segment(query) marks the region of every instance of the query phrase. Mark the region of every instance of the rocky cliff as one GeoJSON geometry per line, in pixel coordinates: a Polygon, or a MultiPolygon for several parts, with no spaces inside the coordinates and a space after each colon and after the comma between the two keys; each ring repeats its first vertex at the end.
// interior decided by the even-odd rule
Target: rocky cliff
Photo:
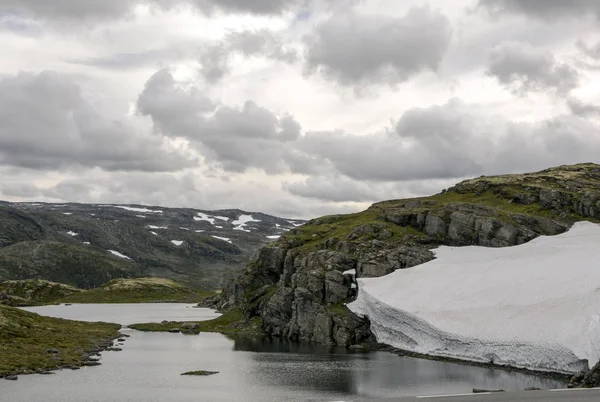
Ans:
{"type": "Polygon", "coordinates": [[[355,277],[377,277],[426,262],[435,257],[431,250],[440,245],[501,247],[521,244],[541,235],[553,235],[565,232],[576,220],[600,220],[600,166],[592,163],[551,168],[537,173],[485,177],[464,181],[436,195],[429,197],[381,202],[360,213],[319,218],[289,232],[278,241],[259,250],[247,265],[241,275],[228,285],[221,296],[212,302],[221,309],[241,309],[248,318],[259,317],[266,332],[272,335],[290,339],[348,346],[374,341],[367,322],[354,315],[344,306],[356,296],[355,277]]]}

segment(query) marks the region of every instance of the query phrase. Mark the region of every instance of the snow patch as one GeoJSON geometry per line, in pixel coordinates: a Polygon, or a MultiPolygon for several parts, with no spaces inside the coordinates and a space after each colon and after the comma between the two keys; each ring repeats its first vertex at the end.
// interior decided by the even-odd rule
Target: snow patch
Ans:
{"type": "Polygon", "coordinates": [[[273,240],[278,239],[282,236],[280,235],[275,235],[273,236],[267,236],[268,239],[275,239],[273,240]]]}
{"type": "Polygon", "coordinates": [[[67,233],[68,235],[73,237],[78,236],[78,233],[72,231],[68,231],[67,233]]]}
{"type": "Polygon", "coordinates": [[[436,259],[416,267],[397,271],[384,277],[358,279],[359,289],[357,300],[347,306],[356,314],[370,317],[372,331],[380,342],[402,349],[425,354],[458,358],[472,361],[491,362],[533,369],[574,373],[596,363],[600,358],[600,279],[598,262],[600,258],[600,225],[587,222],[575,223],[570,231],[560,235],[539,237],[525,244],[506,248],[468,247],[441,247],[435,250],[436,259]]]}
{"type": "Polygon", "coordinates": [[[168,227],[167,226],[163,226],[161,227],[152,225],[148,225],[147,228],[156,230],[159,229],[168,229],[168,227]]]}
{"type": "Polygon", "coordinates": [[[212,237],[220,240],[225,241],[229,243],[233,244],[231,240],[228,238],[216,236],[212,235],[214,236],[210,236],[212,237]]]}
{"type": "Polygon", "coordinates": [[[221,216],[215,216],[214,218],[225,221],[229,221],[230,218],[221,216]]]}
{"type": "Polygon", "coordinates": [[[150,233],[156,236],[158,236],[158,233],[151,231],[150,233]]]}
{"type": "Polygon", "coordinates": [[[246,215],[242,214],[238,219],[231,223],[235,226],[234,230],[249,232],[249,230],[245,229],[245,227],[248,223],[253,222],[262,222],[259,220],[254,219],[252,215],[246,215]]]}
{"type": "Polygon", "coordinates": [[[205,230],[195,230],[195,233],[201,233],[205,232],[205,230]]]}
{"type": "Polygon", "coordinates": [[[197,216],[194,216],[194,220],[197,221],[206,221],[212,224],[213,226],[215,223],[215,218],[209,216],[203,213],[199,212],[198,211],[197,216]]]}
{"type": "Polygon", "coordinates": [[[146,218],[146,216],[142,215],[136,215],[136,217],[141,218],[146,218]]]}
{"type": "Polygon", "coordinates": [[[343,272],[343,275],[349,275],[356,276],[356,269],[349,269],[351,270],[347,270],[343,272]]]}
{"type": "Polygon", "coordinates": [[[131,260],[131,258],[117,251],[113,250],[108,250],[108,252],[120,258],[131,260]]]}
{"type": "Polygon", "coordinates": [[[293,221],[286,221],[295,227],[298,227],[303,225],[305,223],[300,223],[293,221]]]}
{"type": "Polygon", "coordinates": [[[222,229],[223,229],[223,226],[215,226],[215,228],[222,229]]]}
{"type": "Polygon", "coordinates": [[[183,227],[179,227],[179,229],[188,231],[191,229],[183,227]]]}
{"type": "Polygon", "coordinates": [[[177,240],[171,240],[171,244],[172,243],[176,246],[181,246],[183,243],[183,241],[177,240]]]}
{"type": "Polygon", "coordinates": [[[83,244],[88,245],[92,244],[89,242],[83,242],[83,244]]]}
{"type": "Polygon", "coordinates": [[[146,208],[142,208],[123,206],[116,206],[114,207],[133,212],[146,213],[156,213],[161,214],[164,212],[161,210],[151,210],[146,208]]]}
{"type": "Polygon", "coordinates": [[[73,213],[68,212],[64,212],[63,215],[73,215],[73,213]]]}

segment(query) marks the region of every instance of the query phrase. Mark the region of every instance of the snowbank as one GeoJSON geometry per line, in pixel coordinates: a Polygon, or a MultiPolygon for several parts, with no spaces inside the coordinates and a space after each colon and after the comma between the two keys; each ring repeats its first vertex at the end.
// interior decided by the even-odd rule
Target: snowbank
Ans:
{"type": "Polygon", "coordinates": [[[581,221],[565,234],[549,237],[541,237],[523,245],[505,248],[463,247],[441,247],[435,251],[437,259],[410,269],[400,270],[381,278],[358,279],[359,293],[356,301],[347,306],[354,312],[370,318],[373,331],[379,341],[398,348],[425,354],[510,365],[540,370],[576,372],[600,360],[600,225],[581,221]]]}

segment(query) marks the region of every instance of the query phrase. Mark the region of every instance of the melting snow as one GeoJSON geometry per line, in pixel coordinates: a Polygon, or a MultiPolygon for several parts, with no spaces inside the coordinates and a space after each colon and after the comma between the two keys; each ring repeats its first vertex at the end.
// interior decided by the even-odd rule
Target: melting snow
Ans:
{"type": "Polygon", "coordinates": [[[213,235],[212,237],[220,240],[225,241],[232,244],[232,241],[228,238],[216,236],[213,235]]]}
{"type": "Polygon", "coordinates": [[[114,207],[118,208],[133,212],[148,213],[157,213],[161,214],[164,212],[161,210],[152,210],[145,208],[141,208],[122,206],[116,206],[114,207]]]}
{"type": "Polygon", "coordinates": [[[136,215],[136,217],[142,218],[146,218],[146,216],[142,215],[136,215]]]}
{"type": "Polygon", "coordinates": [[[183,241],[177,240],[171,240],[172,243],[177,246],[181,246],[183,243],[183,241]]]}
{"type": "Polygon", "coordinates": [[[280,235],[276,235],[272,236],[267,236],[268,239],[278,239],[282,236],[280,235]]]}
{"type": "Polygon", "coordinates": [[[131,260],[131,258],[124,255],[117,251],[113,250],[108,250],[110,253],[118,257],[126,259],[131,260]]]}
{"type": "Polygon", "coordinates": [[[196,233],[202,233],[206,231],[203,230],[195,230],[196,233]]]}
{"type": "Polygon", "coordinates": [[[150,233],[156,236],[158,236],[158,233],[151,231],[150,233]]]}
{"type": "Polygon", "coordinates": [[[83,242],[83,244],[88,245],[92,244],[89,242],[83,242]]]}
{"type": "Polygon", "coordinates": [[[358,279],[359,291],[357,300],[347,306],[354,312],[370,318],[373,331],[379,341],[403,349],[426,354],[453,357],[469,360],[504,364],[541,370],[576,372],[584,369],[588,360],[590,367],[600,359],[600,275],[598,262],[600,258],[600,225],[580,221],[569,231],[561,235],[537,238],[523,245],[505,248],[467,247],[441,247],[435,250],[437,259],[410,269],[398,270],[384,277],[358,279]]]}
{"type": "Polygon", "coordinates": [[[152,225],[148,225],[147,228],[152,229],[168,229],[168,227],[166,226],[161,227],[152,225]]]}
{"type": "Polygon", "coordinates": [[[73,215],[73,213],[68,212],[64,212],[63,215],[73,215]]]}
{"type": "Polygon", "coordinates": [[[349,269],[351,270],[347,270],[343,272],[343,275],[351,275],[356,276],[356,269],[349,269]]]}
{"type": "Polygon", "coordinates": [[[194,216],[194,220],[197,221],[206,221],[214,225],[215,219],[203,213],[199,212],[196,214],[199,216],[194,216]]]}
{"type": "Polygon", "coordinates": [[[262,222],[259,220],[257,220],[252,217],[252,215],[245,215],[243,214],[236,220],[231,223],[235,225],[234,230],[249,232],[249,230],[245,229],[246,224],[252,222],[262,222]]]}
{"type": "Polygon", "coordinates": [[[179,227],[179,229],[188,231],[191,229],[183,227],[179,227]]]}
{"type": "Polygon", "coordinates": [[[215,226],[215,228],[222,229],[223,229],[223,226],[215,226]]]}
{"type": "Polygon", "coordinates": [[[219,216],[215,216],[214,218],[225,221],[227,221],[230,219],[227,217],[219,216]]]}
{"type": "Polygon", "coordinates": [[[68,231],[67,234],[73,237],[76,236],[78,236],[78,233],[72,231],[68,231]]]}
{"type": "Polygon", "coordinates": [[[288,223],[289,223],[295,227],[301,226],[305,223],[299,223],[292,221],[288,221],[288,223]]]}

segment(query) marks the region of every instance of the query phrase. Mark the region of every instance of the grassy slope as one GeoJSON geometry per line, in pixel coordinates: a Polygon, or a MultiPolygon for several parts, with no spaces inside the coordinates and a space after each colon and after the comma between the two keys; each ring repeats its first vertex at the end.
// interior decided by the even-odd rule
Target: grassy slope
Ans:
{"type": "Polygon", "coordinates": [[[59,300],[70,295],[83,292],[83,290],[67,285],[41,280],[21,280],[19,281],[10,281],[0,282],[0,294],[10,295],[12,297],[6,300],[6,304],[14,306],[26,306],[55,303],[59,300]]]}
{"type": "Polygon", "coordinates": [[[98,343],[116,336],[120,327],[118,324],[100,323],[89,323],[45,317],[10,307],[0,305],[0,376],[11,374],[16,374],[39,369],[50,370],[67,365],[78,365],[83,362],[82,353],[94,347],[98,343]],[[57,349],[60,353],[56,355],[47,352],[48,348],[57,349]]]}
{"type": "MultiPolygon", "coordinates": [[[[209,321],[204,321],[198,322],[199,328],[192,330],[185,330],[186,333],[212,332],[235,335],[260,335],[264,334],[260,327],[260,321],[258,318],[247,321],[239,310],[232,310],[217,318],[209,321]]],[[[170,322],[165,324],[155,323],[145,323],[129,325],[130,328],[146,332],[167,332],[171,330],[180,329],[183,322],[170,322]]]]}
{"type": "Polygon", "coordinates": [[[186,287],[171,280],[158,278],[140,278],[138,279],[119,279],[113,280],[98,288],[68,296],[59,301],[63,303],[137,303],[160,302],[179,302],[196,303],[201,301],[205,298],[215,294],[212,292],[202,291],[186,287]]]}
{"type": "MultiPolygon", "coordinates": [[[[514,214],[550,218],[560,221],[573,222],[586,219],[600,224],[599,219],[585,218],[572,209],[567,214],[546,208],[537,201],[529,204],[514,202],[519,196],[528,195],[537,196],[540,190],[556,190],[569,195],[576,199],[581,198],[581,192],[569,190],[568,182],[576,181],[581,187],[600,194],[600,182],[594,178],[587,178],[586,170],[599,168],[594,164],[580,164],[556,167],[535,173],[482,177],[464,181],[447,191],[427,197],[386,201],[374,204],[365,211],[353,214],[328,216],[311,220],[305,225],[295,229],[282,237],[281,241],[290,241],[300,251],[312,251],[323,248],[326,241],[332,238],[344,239],[355,229],[363,225],[379,225],[394,234],[387,241],[394,242],[401,240],[427,238],[425,234],[410,226],[400,226],[385,220],[384,215],[389,211],[400,207],[410,213],[418,213],[420,209],[436,212],[441,211],[447,206],[471,204],[487,207],[494,211],[496,218],[510,222],[514,214]],[[412,202],[423,202],[426,206],[405,207],[412,202]]],[[[371,234],[354,239],[359,242],[370,239],[371,234]]]]}

